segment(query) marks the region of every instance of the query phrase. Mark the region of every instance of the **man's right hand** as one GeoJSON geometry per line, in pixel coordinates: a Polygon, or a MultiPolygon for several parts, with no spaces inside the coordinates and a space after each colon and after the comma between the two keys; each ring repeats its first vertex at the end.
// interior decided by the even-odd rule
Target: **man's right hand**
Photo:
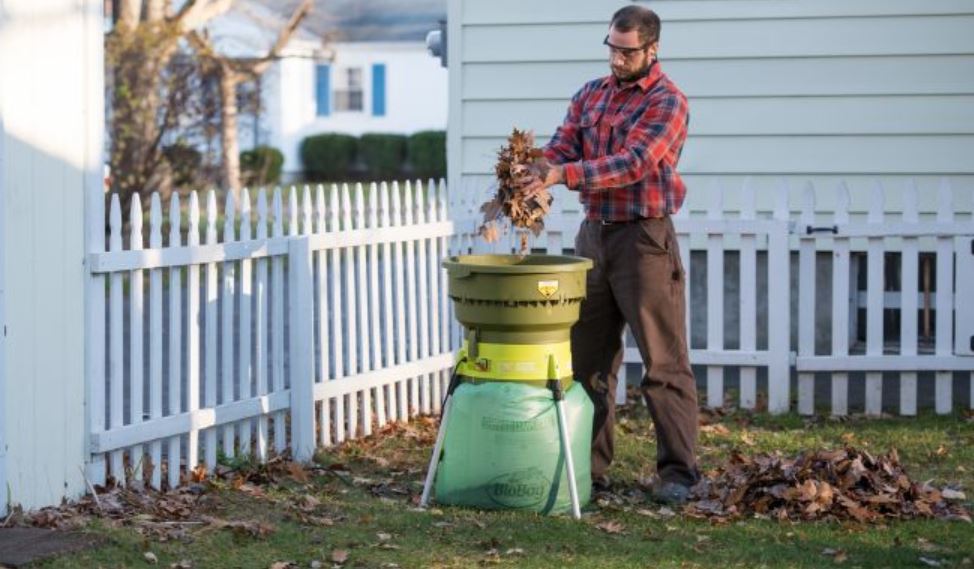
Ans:
{"type": "Polygon", "coordinates": [[[557,164],[551,164],[544,179],[539,179],[533,182],[524,188],[521,192],[528,198],[534,198],[543,190],[553,185],[564,182],[564,166],[557,164]]]}

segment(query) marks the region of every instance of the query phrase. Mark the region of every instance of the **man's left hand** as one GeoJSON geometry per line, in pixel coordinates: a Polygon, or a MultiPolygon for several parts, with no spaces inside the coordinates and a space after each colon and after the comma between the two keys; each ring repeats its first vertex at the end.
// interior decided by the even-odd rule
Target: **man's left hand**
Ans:
{"type": "Polygon", "coordinates": [[[543,190],[553,185],[564,182],[564,169],[562,165],[556,164],[550,164],[547,174],[543,180],[536,180],[524,188],[523,193],[527,198],[531,198],[535,197],[543,190]]]}

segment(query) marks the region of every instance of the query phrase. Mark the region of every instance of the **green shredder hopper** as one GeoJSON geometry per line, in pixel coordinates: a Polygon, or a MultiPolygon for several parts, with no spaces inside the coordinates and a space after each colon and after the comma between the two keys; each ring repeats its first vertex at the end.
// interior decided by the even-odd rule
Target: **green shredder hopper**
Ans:
{"type": "Polygon", "coordinates": [[[425,482],[420,506],[426,507],[435,481],[437,502],[488,509],[519,509],[550,513],[571,512],[578,519],[581,506],[591,495],[590,459],[593,407],[582,386],[573,385],[570,340],[570,327],[577,321],[586,290],[586,274],[593,262],[581,257],[545,255],[461,255],[444,260],[456,318],[463,326],[464,338],[444,404],[439,429],[425,482]]]}

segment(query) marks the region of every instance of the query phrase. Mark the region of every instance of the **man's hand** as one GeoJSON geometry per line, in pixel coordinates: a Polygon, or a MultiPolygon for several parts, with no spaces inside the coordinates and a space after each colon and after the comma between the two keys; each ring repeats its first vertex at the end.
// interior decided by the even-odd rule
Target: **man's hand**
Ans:
{"type": "Polygon", "coordinates": [[[543,190],[553,185],[564,182],[564,169],[562,165],[555,164],[551,164],[546,176],[543,180],[537,180],[524,188],[523,193],[527,198],[534,198],[543,190]]]}

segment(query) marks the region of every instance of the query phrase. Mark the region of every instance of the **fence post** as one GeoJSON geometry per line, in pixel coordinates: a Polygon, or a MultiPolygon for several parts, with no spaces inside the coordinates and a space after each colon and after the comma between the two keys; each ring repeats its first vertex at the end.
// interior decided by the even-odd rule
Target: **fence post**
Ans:
{"type": "Polygon", "coordinates": [[[778,223],[769,235],[768,251],[769,313],[769,343],[770,361],[768,373],[768,410],[772,413],[783,413],[789,411],[790,401],[790,269],[789,254],[790,250],[788,222],[789,216],[788,198],[789,188],[785,183],[779,190],[773,217],[778,223]]]}
{"type": "Polygon", "coordinates": [[[288,244],[288,262],[290,323],[288,328],[291,426],[291,445],[293,458],[299,462],[308,462],[312,459],[315,448],[313,330],[312,260],[309,236],[291,237],[288,244]]]}

